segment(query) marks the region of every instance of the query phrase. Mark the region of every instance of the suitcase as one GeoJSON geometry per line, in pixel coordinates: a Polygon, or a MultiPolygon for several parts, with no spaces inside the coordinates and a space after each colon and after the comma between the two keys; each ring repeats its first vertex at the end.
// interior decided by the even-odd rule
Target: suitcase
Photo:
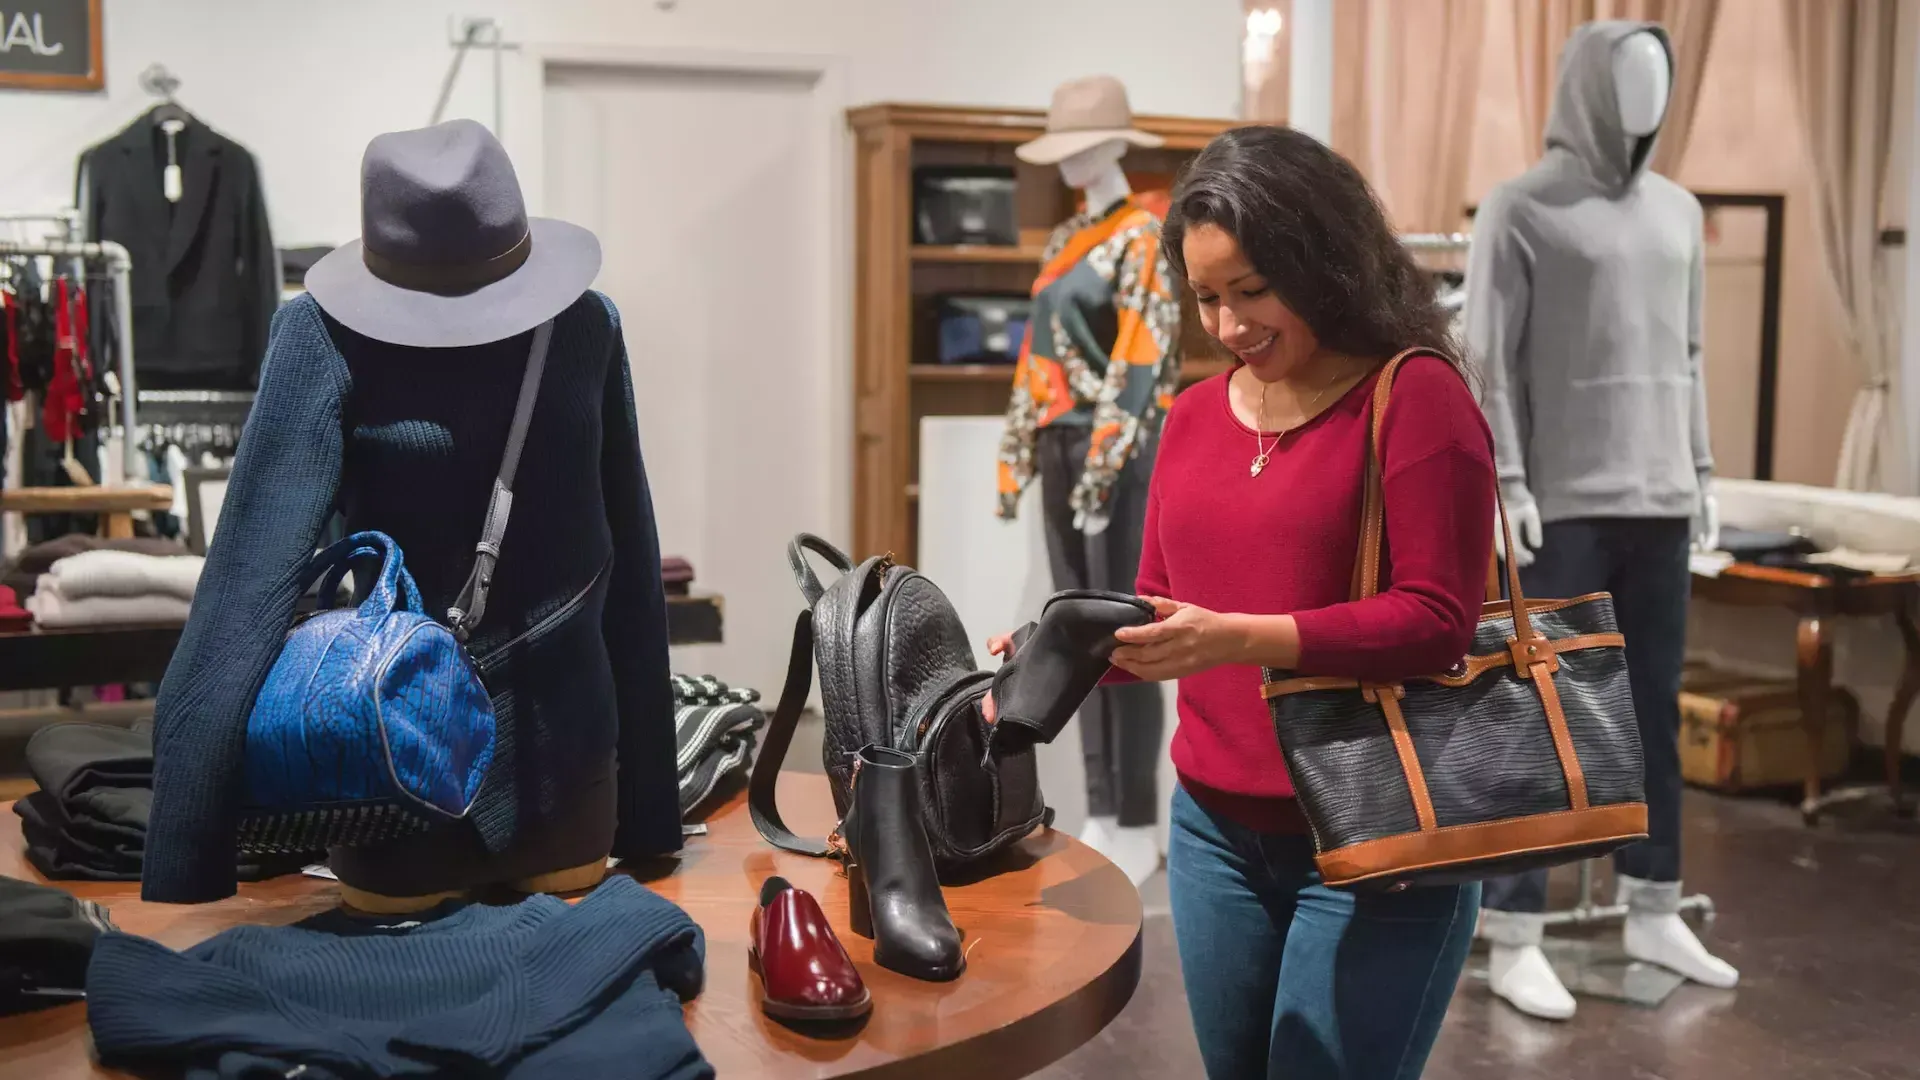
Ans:
{"type": "MultiPolygon", "coordinates": [[[[1689,784],[1724,792],[1800,786],[1805,779],[1807,747],[1797,689],[1793,682],[1772,681],[1689,666],[1679,698],[1681,722],[1680,752],[1682,776],[1689,784]]],[[[1847,691],[1835,687],[1831,695],[1828,720],[1821,748],[1820,774],[1824,781],[1836,779],[1847,770],[1859,713],[1858,701],[1847,691]]]]}

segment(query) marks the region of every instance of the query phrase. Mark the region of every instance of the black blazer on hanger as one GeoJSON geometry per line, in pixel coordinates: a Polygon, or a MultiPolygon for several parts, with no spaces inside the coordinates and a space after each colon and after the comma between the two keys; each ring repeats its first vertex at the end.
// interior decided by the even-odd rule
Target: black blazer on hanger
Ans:
{"type": "Polygon", "coordinates": [[[255,159],[245,148],[195,120],[175,136],[176,159],[182,170],[183,198],[169,203],[163,189],[168,141],[150,111],[116,136],[86,151],[80,159],[77,200],[84,216],[88,239],[119,242],[132,257],[133,335],[136,381],[147,389],[251,389],[256,386],[271,317],[279,302],[279,271],[255,159]]]}

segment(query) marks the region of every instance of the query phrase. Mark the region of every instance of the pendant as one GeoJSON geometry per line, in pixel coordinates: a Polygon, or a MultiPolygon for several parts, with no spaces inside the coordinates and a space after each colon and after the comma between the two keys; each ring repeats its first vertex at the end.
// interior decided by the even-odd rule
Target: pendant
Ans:
{"type": "Polygon", "coordinates": [[[1250,467],[1250,477],[1258,477],[1262,472],[1268,463],[1269,455],[1265,453],[1261,453],[1252,460],[1250,467]]]}

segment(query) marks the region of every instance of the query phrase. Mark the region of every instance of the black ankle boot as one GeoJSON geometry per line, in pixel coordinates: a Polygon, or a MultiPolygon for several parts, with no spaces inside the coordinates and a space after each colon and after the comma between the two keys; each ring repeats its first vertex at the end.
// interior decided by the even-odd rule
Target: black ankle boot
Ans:
{"type": "Polygon", "coordinates": [[[852,805],[840,829],[850,853],[847,863],[852,927],[856,933],[875,940],[874,960],[884,967],[926,981],[946,981],[957,977],[965,967],[960,934],[952,924],[940,887],[921,813],[921,801],[911,755],[872,745],[860,750],[852,790],[852,805]]]}
{"type": "Polygon", "coordinates": [[[1110,668],[1109,658],[1119,643],[1113,635],[1119,628],[1149,624],[1155,618],[1152,605],[1132,595],[1098,590],[1066,590],[1050,596],[1037,623],[1030,623],[1014,633],[1012,656],[996,671],[992,691],[996,714],[993,741],[996,747],[1015,750],[1038,742],[1050,744],[1110,668]]]}

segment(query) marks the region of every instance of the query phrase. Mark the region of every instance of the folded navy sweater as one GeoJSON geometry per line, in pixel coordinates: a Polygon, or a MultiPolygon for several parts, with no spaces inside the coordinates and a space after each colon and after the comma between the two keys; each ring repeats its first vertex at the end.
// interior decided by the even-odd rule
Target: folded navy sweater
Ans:
{"type": "Polygon", "coordinates": [[[132,934],[108,933],[97,942],[87,974],[88,1018],[102,1063],[127,1069],[157,1069],[222,1080],[297,1075],[306,1080],[388,1077],[621,1077],[636,1080],[697,1080],[714,1076],[686,1028],[680,1003],[700,991],[705,941],[684,911],[626,877],[614,877],[575,905],[544,895],[504,907],[453,904],[413,918],[375,922],[334,911],[288,927],[238,926],[180,954],[132,934]]]}

